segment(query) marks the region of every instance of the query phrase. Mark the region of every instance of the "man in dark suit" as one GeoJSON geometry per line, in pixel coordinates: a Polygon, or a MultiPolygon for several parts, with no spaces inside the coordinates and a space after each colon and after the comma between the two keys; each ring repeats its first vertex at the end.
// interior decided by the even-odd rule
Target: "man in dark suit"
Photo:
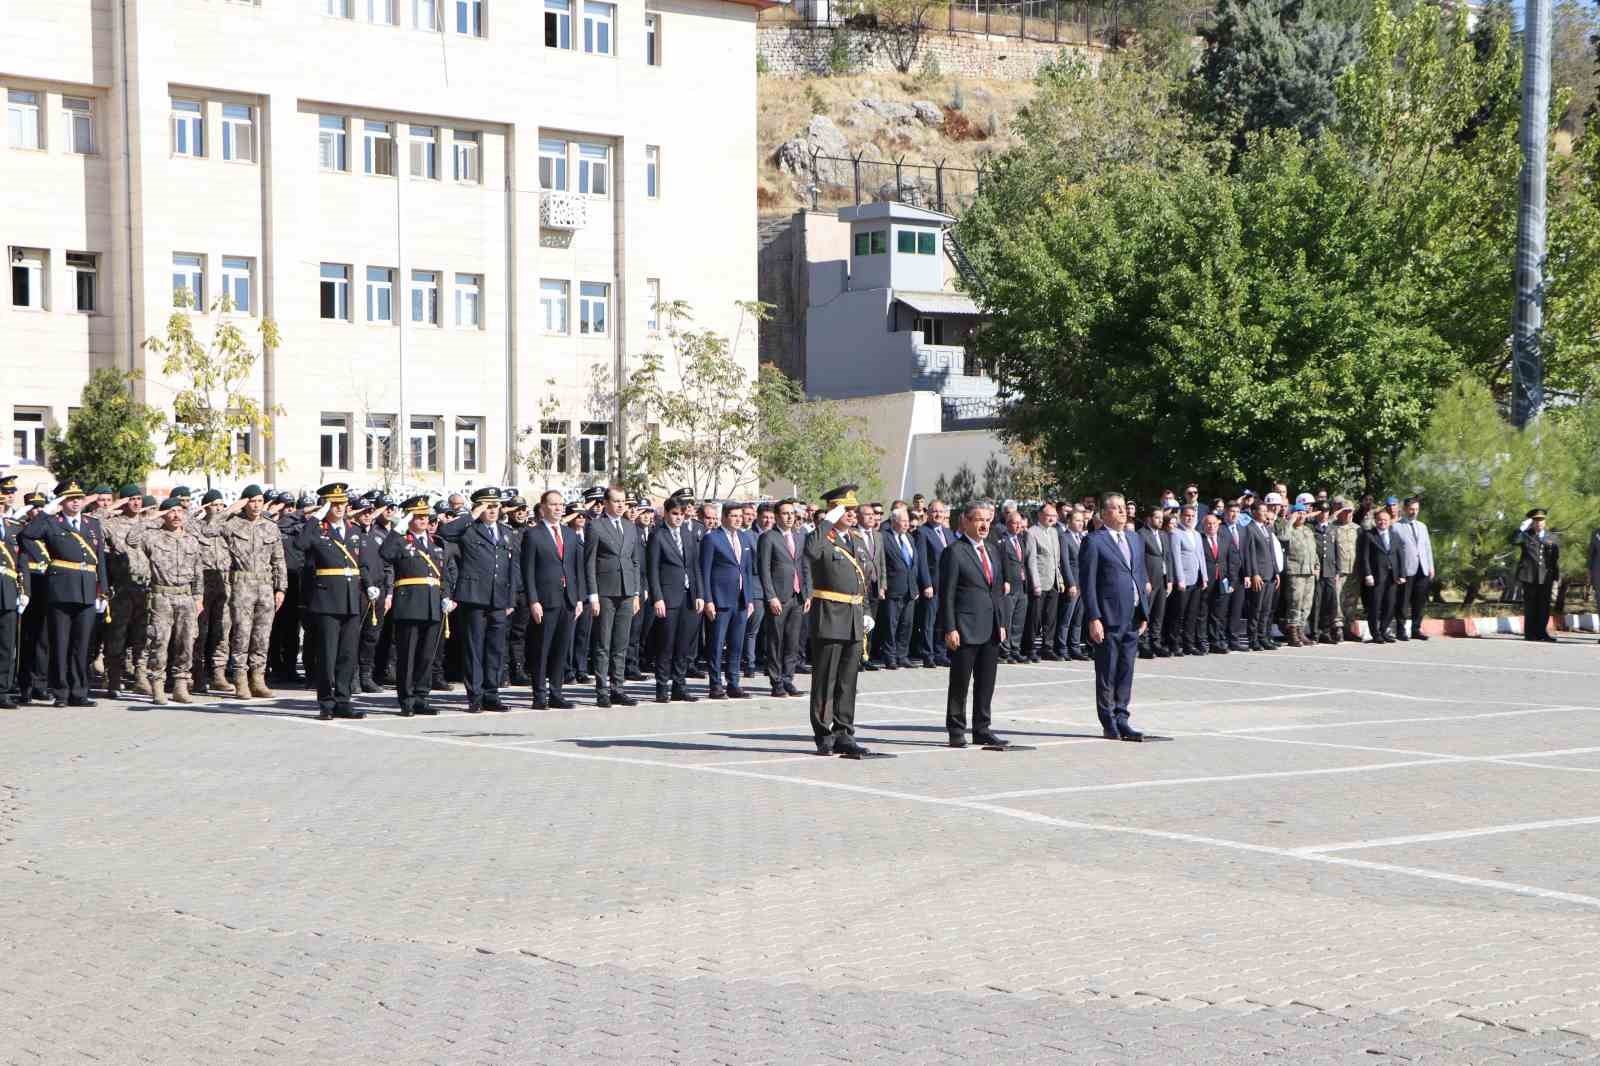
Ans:
{"type": "Polygon", "coordinates": [[[1367,534],[1360,548],[1367,618],[1371,634],[1371,643],[1393,643],[1397,639],[1389,630],[1393,617],[1397,586],[1404,586],[1406,579],[1401,571],[1400,545],[1398,536],[1391,527],[1392,517],[1388,509],[1379,509],[1374,516],[1374,527],[1367,534]]]}
{"type": "Polygon", "coordinates": [[[940,562],[940,591],[939,629],[951,660],[947,700],[946,723],[949,747],[966,747],[966,704],[969,686],[972,691],[972,742],[988,748],[1006,748],[1007,742],[992,732],[991,707],[1000,647],[1007,637],[1003,564],[992,555],[994,545],[989,539],[994,510],[985,502],[966,503],[961,518],[961,535],[944,553],[940,562]]]}
{"type": "Polygon", "coordinates": [[[522,580],[530,615],[525,660],[532,687],[532,708],[572,709],[575,705],[562,696],[567,659],[577,619],[588,602],[582,542],[562,524],[564,504],[560,492],[548,489],[539,497],[535,519],[520,531],[522,580]]]}
{"type": "Polygon", "coordinates": [[[1084,648],[1083,637],[1084,614],[1079,579],[1079,568],[1084,530],[1085,516],[1079,508],[1063,503],[1061,510],[1062,521],[1058,527],[1060,544],[1060,563],[1064,589],[1058,607],[1058,634],[1057,643],[1063,659],[1086,661],[1091,657],[1084,648]]]}
{"type": "Polygon", "coordinates": [[[911,533],[909,514],[904,507],[896,507],[890,512],[889,525],[883,537],[885,568],[885,590],[882,632],[877,634],[880,657],[889,669],[911,668],[910,645],[919,590],[917,582],[917,546],[911,533]]]}
{"type": "Polygon", "coordinates": [[[698,698],[688,693],[686,680],[698,639],[704,603],[700,582],[698,543],[684,513],[692,504],[692,497],[674,496],[665,501],[662,524],[647,545],[647,581],[655,622],[653,629],[656,641],[655,673],[656,703],[695,702],[698,698]]]}
{"type": "Polygon", "coordinates": [[[1158,504],[1151,508],[1145,525],[1138,530],[1138,537],[1144,550],[1144,565],[1151,583],[1149,626],[1141,640],[1140,655],[1145,658],[1168,657],[1171,653],[1164,642],[1165,614],[1173,576],[1170,566],[1170,546],[1163,530],[1165,510],[1158,504]]]}
{"type": "Polygon", "coordinates": [[[1523,586],[1524,604],[1524,639],[1530,641],[1557,642],[1557,638],[1548,631],[1552,588],[1559,572],[1559,546],[1554,533],[1546,529],[1546,511],[1540,507],[1528,512],[1513,541],[1521,550],[1515,577],[1523,586]]]}
{"type": "Polygon", "coordinates": [[[810,605],[810,580],[804,564],[804,534],[795,529],[795,499],[784,499],[775,506],[776,525],[760,534],[757,546],[758,575],[768,619],[765,623],[768,633],[765,643],[765,665],[773,697],[799,696],[800,692],[793,682],[804,634],[804,616],[810,605]]]}
{"type": "Polygon", "coordinates": [[[1234,589],[1240,579],[1240,565],[1236,541],[1231,530],[1223,528],[1221,517],[1209,512],[1202,521],[1202,560],[1207,572],[1205,599],[1201,614],[1204,637],[1201,646],[1213,654],[1226,654],[1231,650],[1232,642],[1229,626],[1229,610],[1234,589]]]}
{"type": "Polygon", "coordinates": [[[508,621],[522,583],[521,567],[512,540],[499,525],[501,497],[498,487],[483,487],[471,495],[472,511],[438,527],[438,537],[460,548],[455,592],[465,636],[463,648],[463,673],[470,714],[484,710],[507,711],[511,708],[500,699],[499,688],[505,665],[505,643],[508,621]]]}
{"type": "Polygon", "coordinates": [[[1031,533],[1020,510],[1013,509],[1005,515],[1005,529],[996,540],[1008,587],[1004,623],[1007,635],[1001,650],[1002,662],[1021,663],[1030,661],[1031,656],[1025,654],[1023,637],[1031,602],[1031,569],[1028,565],[1028,541],[1031,533]]]}
{"type": "Polygon", "coordinates": [[[58,514],[38,514],[19,531],[20,547],[30,547],[50,562],[43,583],[48,588],[49,684],[56,706],[88,707],[96,705],[89,697],[89,651],[97,618],[106,612],[109,583],[104,532],[98,520],[82,513],[86,495],[76,481],[69,481],[57,486],[58,514]]]}
{"type": "Polygon", "coordinates": [[[1244,609],[1249,651],[1276,650],[1281,646],[1272,638],[1273,604],[1280,586],[1283,557],[1281,546],[1273,531],[1271,506],[1263,501],[1256,504],[1253,521],[1242,529],[1243,552],[1243,576],[1246,588],[1244,609]]]}
{"type": "Polygon", "coordinates": [[[1131,727],[1129,706],[1139,637],[1148,624],[1151,585],[1145,569],[1145,558],[1138,536],[1126,531],[1126,502],[1120,494],[1110,492],[1102,496],[1100,516],[1103,528],[1086,537],[1080,559],[1080,586],[1095,665],[1096,710],[1105,738],[1142,742],[1143,734],[1131,727]]]}
{"type": "Polygon", "coordinates": [[[951,531],[944,525],[948,514],[944,501],[934,500],[928,505],[927,520],[917,529],[919,602],[919,624],[921,632],[921,644],[919,648],[925,668],[933,668],[938,665],[948,665],[948,655],[938,631],[938,582],[940,560],[952,538],[951,531]]]}
{"type": "Polygon", "coordinates": [[[700,546],[701,587],[705,598],[705,613],[708,623],[707,643],[711,698],[749,698],[749,694],[740,686],[741,662],[745,631],[760,594],[755,568],[755,543],[743,529],[743,507],[731,504],[723,508],[721,526],[704,537],[700,546]]]}
{"type": "Polygon", "coordinates": [[[638,701],[624,691],[627,649],[633,614],[639,609],[642,548],[637,527],[623,516],[627,506],[625,490],[614,485],[605,491],[603,514],[589,523],[585,548],[585,588],[588,594],[593,621],[592,656],[597,707],[634,706],[638,701]]]}

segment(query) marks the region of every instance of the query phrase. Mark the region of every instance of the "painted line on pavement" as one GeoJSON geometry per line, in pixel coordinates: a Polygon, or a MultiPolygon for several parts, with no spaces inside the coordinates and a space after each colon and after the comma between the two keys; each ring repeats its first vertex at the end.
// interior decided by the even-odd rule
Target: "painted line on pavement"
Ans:
{"type": "Polygon", "coordinates": [[[1359,773],[1420,766],[1453,764],[1456,760],[1428,758],[1338,767],[1175,778],[1164,778],[1090,785],[1051,787],[982,794],[960,797],[969,801],[978,802],[1095,792],[1129,790],[1163,786],[1222,783],[1256,780],[1359,773]]]}
{"type": "Polygon", "coordinates": [[[1552,706],[1526,707],[1513,710],[1453,715],[1427,716],[1312,723],[1302,723],[1273,726],[1261,726],[1219,731],[1221,735],[1255,734],[1378,725],[1460,721],[1519,716],[1585,709],[1571,706],[1552,706]]]}
{"type": "Polygon", "coordinates": [[[1479,828],[1354,841],[1304,847],[1293,850],[1308,856],[1345,851],[1464,839],[1493,835],[1586,825],[1600,824],[1600,816],[1581,817],[1499,825],[1479,828]]]}

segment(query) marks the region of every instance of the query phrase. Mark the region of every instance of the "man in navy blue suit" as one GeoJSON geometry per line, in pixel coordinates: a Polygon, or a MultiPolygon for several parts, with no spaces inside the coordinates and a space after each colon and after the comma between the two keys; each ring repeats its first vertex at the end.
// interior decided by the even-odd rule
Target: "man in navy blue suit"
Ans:
{"type": "Polygon", "coordinates": [[[1097,712],[1105,738],[1142,742],[1143,734],[1131,727],[1129,707],[1139,635],[1146,629],[1150,608],[1149,585],[1141,543],[1136,534],[1126,531],[1127,515],[1125,499],[1118,493],[1103,496],[1100,516],[1104,527],[1084,538],[1079,561],[1079,582],[1093,650],[1097,712]]]}
{"type": "Polygon", "coordinates": [[[740,686],[741,660],[747,621],[761,595],[755,568],[756,543],[742,528],[744,515],[742,507],[731,504],[723,508],[721,526],[706,533],[700,545],[701,590],[705,598],[705,613],[709,626],[707,651],[710,677],[709,698],[750,698],[740,686]],[[725,675],[726,689],[721,683],[725,675]]]}
{"type": "Polygon", "coordinates": [[[943,501],[935,500],[929,503],[927,521],[917,529],[917,579],[921,598],[919,602],[920,650],[925,668],[949,665],[948,653],[938,632],[940,562],[943,553],[954,538],[952,532],[945,524],[947,509],[943,501]]]}

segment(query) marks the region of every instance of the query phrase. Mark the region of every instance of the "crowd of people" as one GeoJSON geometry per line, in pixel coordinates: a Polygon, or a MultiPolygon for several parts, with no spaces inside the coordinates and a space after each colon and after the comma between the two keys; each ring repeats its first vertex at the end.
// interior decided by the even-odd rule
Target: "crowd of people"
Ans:
{"type": "MultiPolygon", "coordinates": [[[[247,486],[235,501],[178,487],[159,503],[136,486],[84,488],[70,480],[16,502],[16,478],[0,479],[6,518],[0,586],[0,707],[41,699],[63,706],[91,705],[91,686],[113,700],[129,690],[159,701],[191,702],[200,691],[240,699],[272,698],[274,686],[315,688],[320,717],[362,717],[353,695],[393,689],[402,715],[436,713],[431,694],[464,685],[469,712],[508,710],[507,689],[530,688],[532,708],[571,708],[574,686],[592,686],[596,706],[632,705],[649,691],[628,684],[652,680],[656,702],[697,701],[688,680],[705,680],[709,699],[748,699],[755,681],[776,699],[802,696],[796,676],[811,674],[812,727],[820,752],[861,755],[852,730],[857,671],[950,668],[950,742],[965,744],[967,685],[993,689],[993,669],[979,649],[992,637],[994,663],[1087,660],[1108,640],[1085,562],[1101,530],[1135,575],[1127,655],[1149,658],[1265,651],[1354,640],[1362,617],[1371,643],[1429,639],[1421,624],[1436,575],[1432,540],[1417,497],[1349,500],[1285,488],[1202,501],[1195,483],[1142,507],[1115,494],[1032,504],[966,505],[955,527],[945,500],[859,501],[845,485],[822,501],[708,501],[685,489],[657,502],[597,486],[570,503],[554,490],[530,500],[494,488],[404,501],[331,483],[312,498],[247,486]],[[953,590],[966,579],[977,598],[959,601],[953,590]],[[949,547],[965,539],[973,550],[947,560],[949,547]]],[[[1529,639],[1548,639],[1548,610],[1559,548],[1537,510],[1518,529],[1529,639]]],[[[975,695],[972,736],[987,746],[1005,746],[989,729],[987,697],[975,695]]],[[[1108,689],[1110,737],[1125,733],[1126,698],[1108,689]]]]}

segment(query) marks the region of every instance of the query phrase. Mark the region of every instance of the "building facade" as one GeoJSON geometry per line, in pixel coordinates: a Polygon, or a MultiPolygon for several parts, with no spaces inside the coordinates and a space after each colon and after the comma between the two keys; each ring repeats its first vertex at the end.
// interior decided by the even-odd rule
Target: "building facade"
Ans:
{"type": "MultiPolygon", "coordinates": [[[[168,378],[142,341],[164,331],[180,292],[214,312],[194,314],[202,340],[227,315],[253,340],[263,315],[277,322],[282,341],[258,362],[250,393],[276,414],[268,432],[235,442],[267,467],[255,480],[309,487],[331,480],[425,488],[489,484],[570,487],[603,481],[615,467],[619,441],[648,427],[619,427],[609,389],[626,362],[661,344],[658,304],[686,300],[699,328],[749,333],[734,303],[756,295],[756,215],[749,189],[755,151],[754,0],[58,0],[12,10],[0,42],[0,92],[7,100],[6,144],[0,152],[0,239],[10,267],[0,288],[0,364],[13,467],[41,464],[45,430],[69,419],[89,372],[102,366],[137,372],[140,398],[167,409],[182,382],[168,378]]],[[[755,367],[754,335],[736,348],[755,367]]]]}

